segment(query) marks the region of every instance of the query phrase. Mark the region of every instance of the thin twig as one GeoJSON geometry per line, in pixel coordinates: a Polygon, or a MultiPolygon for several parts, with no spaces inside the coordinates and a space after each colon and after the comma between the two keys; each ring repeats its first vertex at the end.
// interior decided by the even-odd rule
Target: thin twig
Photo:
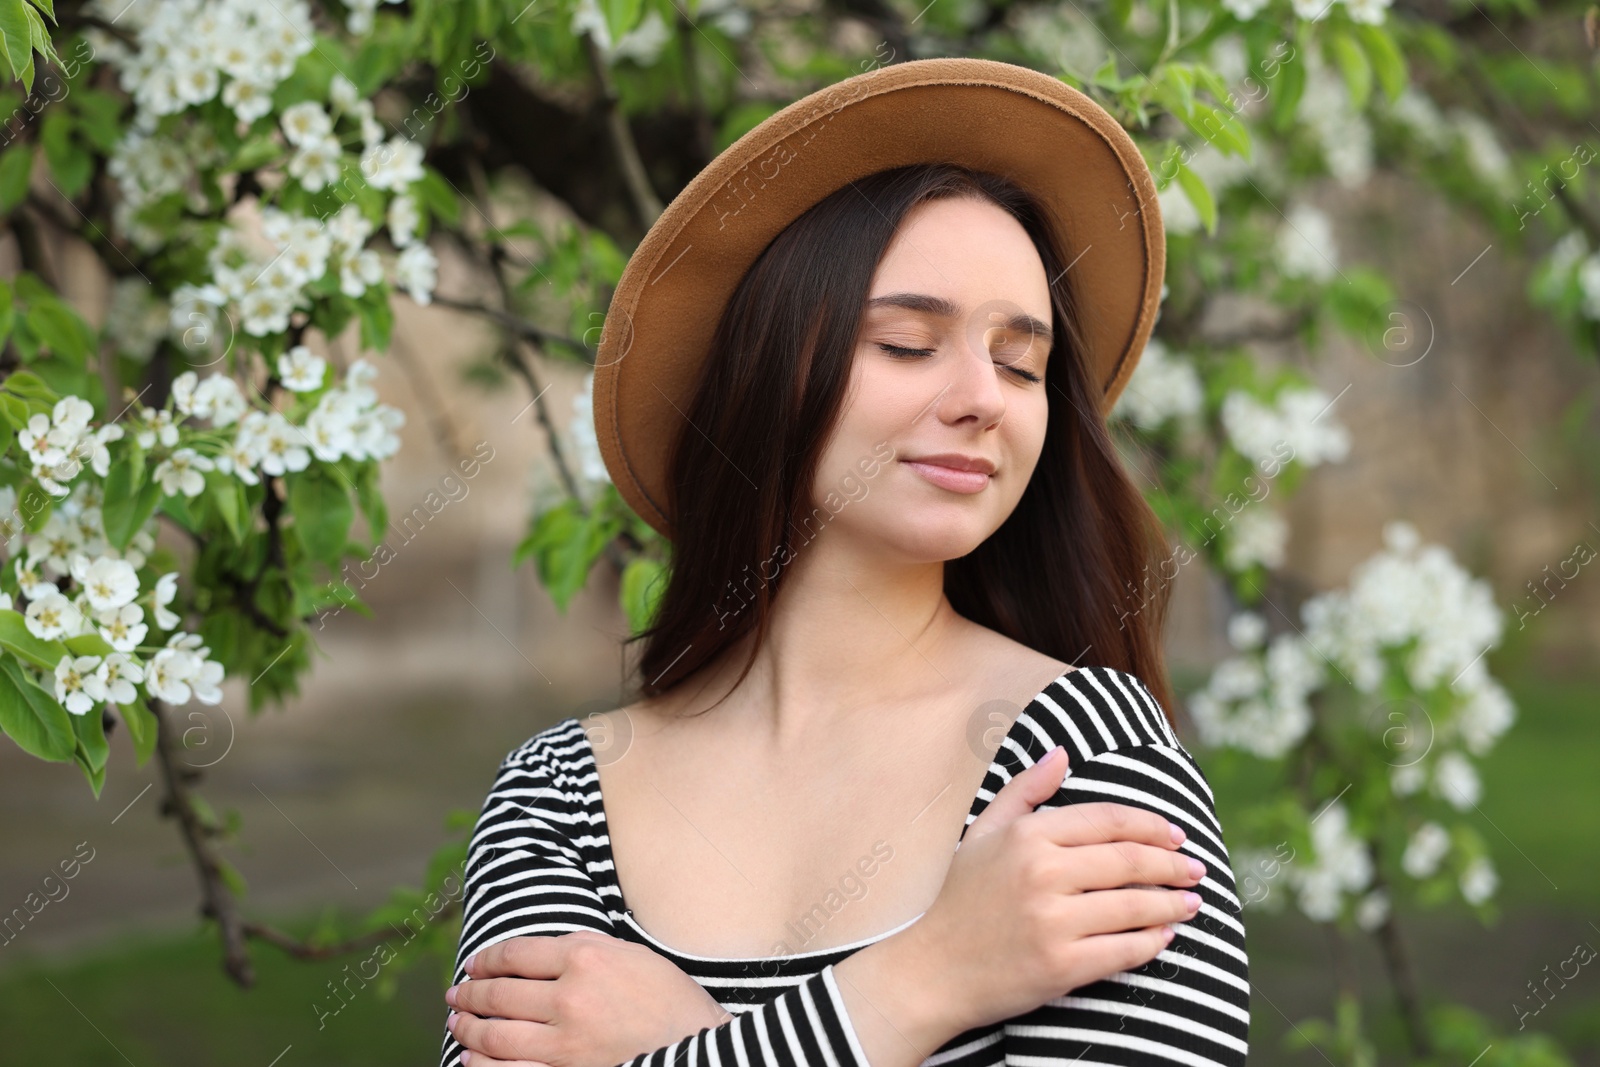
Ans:
{"type": "Polygon", "coordinates": [[[608,134],[626,185],[643,226],[649,228],[661,214],[664,208],[651,186],[620,104],[620,98],[612,81],[608,64],[592,34],[584,33],[583,42],[602,100],[608,134]]]}
{"type": "MultiPolygon", "coordinates": [[[[443,307],[469,312],[489,318],[516,334],[542,346],[557,344],[567,347],[587,357],[587,361],[592,363],[594,359],[593,351],[580,340],[547,330],[534,324],[523,318],[505,310],[470,301],[451,298],[435,293],[432,302],[443,307]]],[[[501,246],[491,244],[491,253],[501,246]]]]}
{"type": "MultiPolygon", "coordinates": [[[[337,957],[375,946],[405,935],[393,928],[375,930],[331,945],[317,945],[292,936],[266,924],[250,921],[243,925],[245,934],[273,945],[293,957],[302,960],[319,960],[337,957]]],[[[452,918],[460,908],[460,900],[453,900],[430,919],[434,923],[452,918]]]]}

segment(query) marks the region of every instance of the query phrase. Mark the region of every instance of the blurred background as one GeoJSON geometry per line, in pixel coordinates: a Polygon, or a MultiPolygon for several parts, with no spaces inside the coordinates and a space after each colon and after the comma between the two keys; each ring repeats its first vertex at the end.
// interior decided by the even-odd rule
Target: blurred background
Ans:
{"type": "MultiPolygon", "coordinates": [[[[20,278],[39,278],[89,329],[106,420],[125,407],[118,386],[154,383],[163,402],[184,367],[212,367],[186,347],[186,311],[265,361],[305,343],[342,378],[365,357],[378,401],[406,414],[395,449],[370,468],[387,506],[387,530],[355,522],[390,551],[380,564],[342,543],[325,562],[371,610],[295,610],[294,679],[255,706],[272,653],[228,659],[220,703],[170,702],[160,725],[178,743],[152,758],[117,720],[94,789],[83,771],[0,738],[0,909],[14,915],[0,947],[0,1020],[9,1062],[294,1065],[434,1062],[459,913],[445,905],[431,933],[346,1004],[329,992],[450,868],[502,755],[553,721],[618,703],[628,680],[621,644],[650,604],[639,588],[666,558],[615,497],[593,448],[587,372],[610,284],[651,217],[717,149],[810,88],[911,55],[985,55],[1037,67],[1086,89],[1131,124],[1135,103],[1159,116],[1136,136],[1161,180],[1170,290],[1153,343],[1116,416],[1128,460],[1180,542],[1202,554],[1174,578],[1166,646],[1186,737],[1214,786],[1247,905],[1254,1063],[1600,1063],[1600,891],[1593,876],[1600,833],[1600,577],[1600,419],[1595,327],[1600,308],[1600,199],[1593,190],[1596,8],[1580,4],[990,3],[657,4],[178,3],[57,4],[43,22],[62,62],[17,91],[0,181],[8,213],[0,264],[24,320],[42,306],[20,278]],[[382,224],[383,278],[366,279],[393,321],[321,320],[253,330],[238,298],[194,296],[207,270],[171,236],[198,218],[261,233],[270,172],[318,192],[288,157],[296,102],[337,99],[336,73],[375,108],[338,118],[427,150],[422,230],[406,240],[380,162],[362,171],[386,195],[365,213],[382,224]],[[167,84],[134,60],[161,40],[233,83],[226,44],[269,67],[273,31],[291,53],[259,116],[167,84]],[[1281,636],[1340,666],[1363,660],[1316,640],[1321,631],[1383,651],[1385,685],[1290,694],[1264,650],[1281,636]],[[1236,487],[1271,419],[1302,454],[1270,498],[1212,543],[1201,520],[1236,487]],[[1463,629],[1443,677],[1493,678],[1514,710],[1470,724],[1436,681],[1407,674],[1404,657],[1463,629]],[[226,197],[135,223],[116,204],[158,199],[162,168],[202,174],[229,171],[226,197]],[[230,976],[216,922],[200,916],[205,885],[228,884],[249,934],[250,986],[230,976]],[[232,120],[219,162],[135,154],[129,140],[178,136],[175,123],[232,120]],[[1373,723],[1368,700],[1410,701],[1401,732],[1328,729],[1319,757],[1306,723],[1373,723]],[[1317,876],[1347,847],[1366,847],[1392,891],[1317,876]],[[203,880],[178,807],[216,821],[201,837],[232,869],[203,880]],[[1342,795],[1314,770],[1344,757],[1375,787],[1342,795]],[[1219,92],[1255,75],[1266,88],[1255,106],[1226,107],[1219,92]],[[1360,570],[1435,545],[1434,570],[1360,570]],[[1200,135],[1208,117],[1249,144],[1250,159],[1200,135]],[[1370,632],[1395,603],[1418,616],[1392,635],[1370,632]],[[1319,836],[1309,817],[1333,804],[1347,835],[1319,836]],[[1301,609],[1329,590],[1354,591],[1328,618],[1301,609]],[[1452,738],[1472,759],[1435,773],[1452,738]],[[1280,840],[1302,857],[1280,872],[1269,857],[1280,840]],[[1428,861],[1430,822],[1452,843],[1428,861]]],[[[207,615],[178,515],[155,536],[181,560],[179,605],[207,615]]],[[[7,344],[8,371],[52,348],[42,317],[7,344]]],[[[0,0],[14,74],[16,32],[49,5],[0,0]]]]}

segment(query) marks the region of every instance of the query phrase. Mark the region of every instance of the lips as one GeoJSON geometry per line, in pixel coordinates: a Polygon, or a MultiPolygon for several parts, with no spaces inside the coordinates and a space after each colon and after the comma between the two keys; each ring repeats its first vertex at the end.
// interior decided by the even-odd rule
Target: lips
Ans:
{"type": "Polygon", "coordinates": [[[907,462],[944,467],[959,471],[975,471],[991,476],[997,468],[993,462],[983,457],[954,453],[942,453],[927,456],[909,457],[907,462]]]}
{"type": "Polygon", "coordinates": [[[956,454],[940,454],[902,460],[905,464],[933,485],[949,491],[966,494],[981,492],[989,484],[994,468],[993,463],[983,458],[956,454]]]}

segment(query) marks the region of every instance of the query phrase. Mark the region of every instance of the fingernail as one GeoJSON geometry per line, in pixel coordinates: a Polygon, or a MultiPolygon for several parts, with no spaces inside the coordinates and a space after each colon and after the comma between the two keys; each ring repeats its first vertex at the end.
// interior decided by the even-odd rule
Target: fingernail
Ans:
{"type": "Polygon", "coordinates": [[[460,1055],[459,1060],[464,1067],[469,1064],[472,1053],[467,1050],[463,1050],[460,1055]]]}
{"type": "Polygon", "coordinates": [[[1037,766],[1043,767],[1051,765],[1064,753],[1064,747],[1058,745],[1039,760],[1037,766]]]}
{"type": "Polygon", "coordinates": [[[1178,825],[1169,821],[1169,831],[1173,844],[1180,844],[1186,839],[1186,832],[1178,825]]]}
{"type": "Polygon", "coordinates": [[[470,975],[473,970],[476,956],[476,952],[467,958],[463,966],[465,972],[470,975]]]}
{"type": "Polygon", "coordinates": [[[1187,911],[1196,912],[1201,904],[1201,898],[1198,894],[1187,891],[1183,894],[1187,911]]]}
{"type": "Polygon", "coordinates": [[[447,1017],[447,1028],[453,1029],[459,1012],[452,1010],[447,1017]]]}
{"type": "Polygon", "coordinates": [[[444,998],[448,1004],[455,1008],[456,1004],[456,994],[459,984],[450,987],[445,991],[444,998]]]}
{"type": "Polygon", "coordinates": [[[1206,868],[1202,862],[1192,857],[1188,857],[1188,862],[1189,868],[1192,876],[1197,879],[1203,878],[1206,872],[1206,868]]]}
{"type": "Polygon", "coordinates": [[[1163,938],[1164,943],[1170,943],[1175,934],[1174,928],[1169,925],[1164,927],[1163,938]]]}

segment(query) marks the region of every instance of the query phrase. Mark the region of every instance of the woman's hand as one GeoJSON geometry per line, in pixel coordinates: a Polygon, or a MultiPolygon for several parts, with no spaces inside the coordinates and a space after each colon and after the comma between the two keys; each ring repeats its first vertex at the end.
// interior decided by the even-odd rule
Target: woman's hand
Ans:
{"type": "Polygon", "coordinates": [[[446,991],[446,1001],[455,1009],[447,1025],[464,1048],[462,1064],[472,1067],[611,1067],[733,1018],[701,986],[664,957],[647,948],[595,931],[584,930],[558,936],[519,936],[488,946],[466,962],[470,979],[446,991]]]}
{"type": "Polygon", "coordinates": [[[1192,918],[1198,911],[1199,895],[1160,887],[1197,885],[1205,873],[1203,865],[1176,851],[1183,833],[1157,813],[1129,805],[1095,802],[1034,810],[1058,790],[1069,761],[1061,748],[1009,781],[966,831],[937,898],[920,921],[901,933],[912,949],[909,957],[949,993],[933,995],[962,1025],[952,1033],[1021,1015],[1068,991],[1153,960],[1173,936],[1166,924],[1192,918]]]}

